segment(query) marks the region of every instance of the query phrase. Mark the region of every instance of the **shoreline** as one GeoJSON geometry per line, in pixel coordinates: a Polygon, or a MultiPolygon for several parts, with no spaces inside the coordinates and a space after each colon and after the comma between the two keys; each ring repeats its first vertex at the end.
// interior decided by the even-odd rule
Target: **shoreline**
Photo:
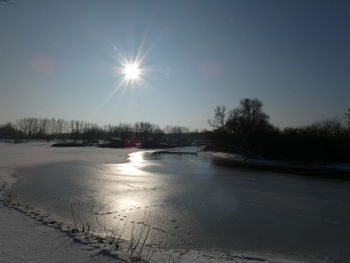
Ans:
{"type": "Polygon", "coordinates": [[[348,180],[350,180],[350,164],[323,164],[319,163],[311,164],[296,165],[289,162],[285,162],[273,160],[261,159],[246,159],[241,156],[235,154],[231,154],[222,152],[215,152],[207,151],[206,153],[210,156],[214,165],[240,169],[244,169],[271,172],[275,172],[313,177],[318,178],[348,180]]]}

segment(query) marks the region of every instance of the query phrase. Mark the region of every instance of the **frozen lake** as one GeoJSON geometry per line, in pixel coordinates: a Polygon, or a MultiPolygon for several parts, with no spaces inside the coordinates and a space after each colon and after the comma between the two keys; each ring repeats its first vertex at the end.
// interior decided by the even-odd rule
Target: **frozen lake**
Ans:
{"type": "Polygon", "coordinates": [[[205,152],[196,155],[180,154],[166,154],[152,155],[150,151],[130,153],[136,149],[99,149],[93,148],[73,149],[53,149],[44,144],[40,145],[9,145],[1,144],[1,156],[9,160],[1,162],[2,168],[11,169],[19,179],[10,189],[17,198],[65,220],[72,220],[71,204],[80,217],[93,224],[111,228],[125,225],[124,237],[129,237],[134,225],[146,223],[152,226],[151,242],[173,248],[215,248],[223,250],[249,251],[264,254],[284,255],[303,259],[307,258],[330,259],[335,262],[347,262],[350,257],[350,184],[345,181],[330,180],[257,171],[240,170],[214,166],[205,152]],[[121,163],[126,160],[129,153],[129,162],[121,163]]]}

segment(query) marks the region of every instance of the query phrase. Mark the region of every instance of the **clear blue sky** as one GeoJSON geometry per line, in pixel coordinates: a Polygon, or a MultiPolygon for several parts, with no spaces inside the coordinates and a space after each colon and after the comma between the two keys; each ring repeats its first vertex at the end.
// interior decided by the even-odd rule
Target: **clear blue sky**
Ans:
{"type": "Polygon", "coordinates": [[[258,98],[263,101],[265,111],[270,115],[272,123],[280,127],[301,125],[327,118],[343,118],[343,114],[350,105],[350,1],[306,1],[302,0],[250,1],[132,1],[104,0],[100,1],[26,0],[14,0],[10,5],[0,5],[0,122],[12,121],[20,117],[55,117],[92,121],[100,124],[141,121],[150,121],[161,125],[176,124],[194,128],[206,128],[208,119],[213,115],[215,105],[237,106],[240,99],[246,97],[258,98]],[[106,100],[117,86],[120,78],[114,69],[120,61],[118,54],[122,56],[135,54],[143,42],[142,52],[149,51],[146,55],[142,66],[145,71],[144,82],[135,83],[123,89],[118,89],[111,98],[106,100]]]}

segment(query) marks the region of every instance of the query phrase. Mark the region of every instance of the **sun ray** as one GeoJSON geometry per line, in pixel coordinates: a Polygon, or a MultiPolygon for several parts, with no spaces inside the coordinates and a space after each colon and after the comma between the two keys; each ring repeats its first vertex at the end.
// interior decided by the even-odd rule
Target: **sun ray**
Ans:
{"type": "Polygon", "coordinates": [[[149,54],[155,45],[156,40],[148,47],[146,47],[147,33],[142,39],[140,43],[138,48],[134,52],[130,52],[130,50],[126,49],[127,45],[120,45],[114,46],[114,50],[116,54],[114,58],[115,64],[113,67],[113,72],[117,79],[114,88],[111,92],[107,97],[104,103],[106,106],[109,102],[116,93],[118,93],[122,96],[128,91],[133,91],[136,89],[144,89],[150,85],[148,85],[150,70],[146,65],[146,59],[149,54]]]}

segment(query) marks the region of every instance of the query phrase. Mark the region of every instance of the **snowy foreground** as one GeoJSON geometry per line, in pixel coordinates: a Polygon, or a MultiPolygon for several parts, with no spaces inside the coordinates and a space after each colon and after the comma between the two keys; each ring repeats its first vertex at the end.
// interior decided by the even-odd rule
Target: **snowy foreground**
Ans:
{"type": "Polygon", "coordinates": [[[52,162],[75,160],[81,160],[86,161],[99,159],[103,162],[119,163],[127,161],[127,154],[137,149],[127,149],[119,150],[117,155],[113,150],[103,150],[94,148],[76,149],[52,149],[45,143],[20,145],[0,144],[0,254],[0,262],[138,262],[251,262],[293,262],[288,260],[270,259],[248,255],[240,251],[234,252],[187,250],[144,249],[140,255],[131,255],[130,249],[130,242],[126,240],[121,241],[119,249],[113,249],[108,245],[108,241],[92,237],[87,237],[85,234],[73,231],[71,227],[56,221],[49,215],[23,204],[19,204],[4,193],[16,179],[13,172],[15,168],[35,165],[52,162]]]}
{"type": "Polygon", "coordinates": [[[0,203],[0,254],[1,262],[76,262],[115,262],[115,259],[99,254],[100,251],[90,246],[77,243],[67,235],[32,218],[12,207],[7,207],[2,203],[0,203]]]}

